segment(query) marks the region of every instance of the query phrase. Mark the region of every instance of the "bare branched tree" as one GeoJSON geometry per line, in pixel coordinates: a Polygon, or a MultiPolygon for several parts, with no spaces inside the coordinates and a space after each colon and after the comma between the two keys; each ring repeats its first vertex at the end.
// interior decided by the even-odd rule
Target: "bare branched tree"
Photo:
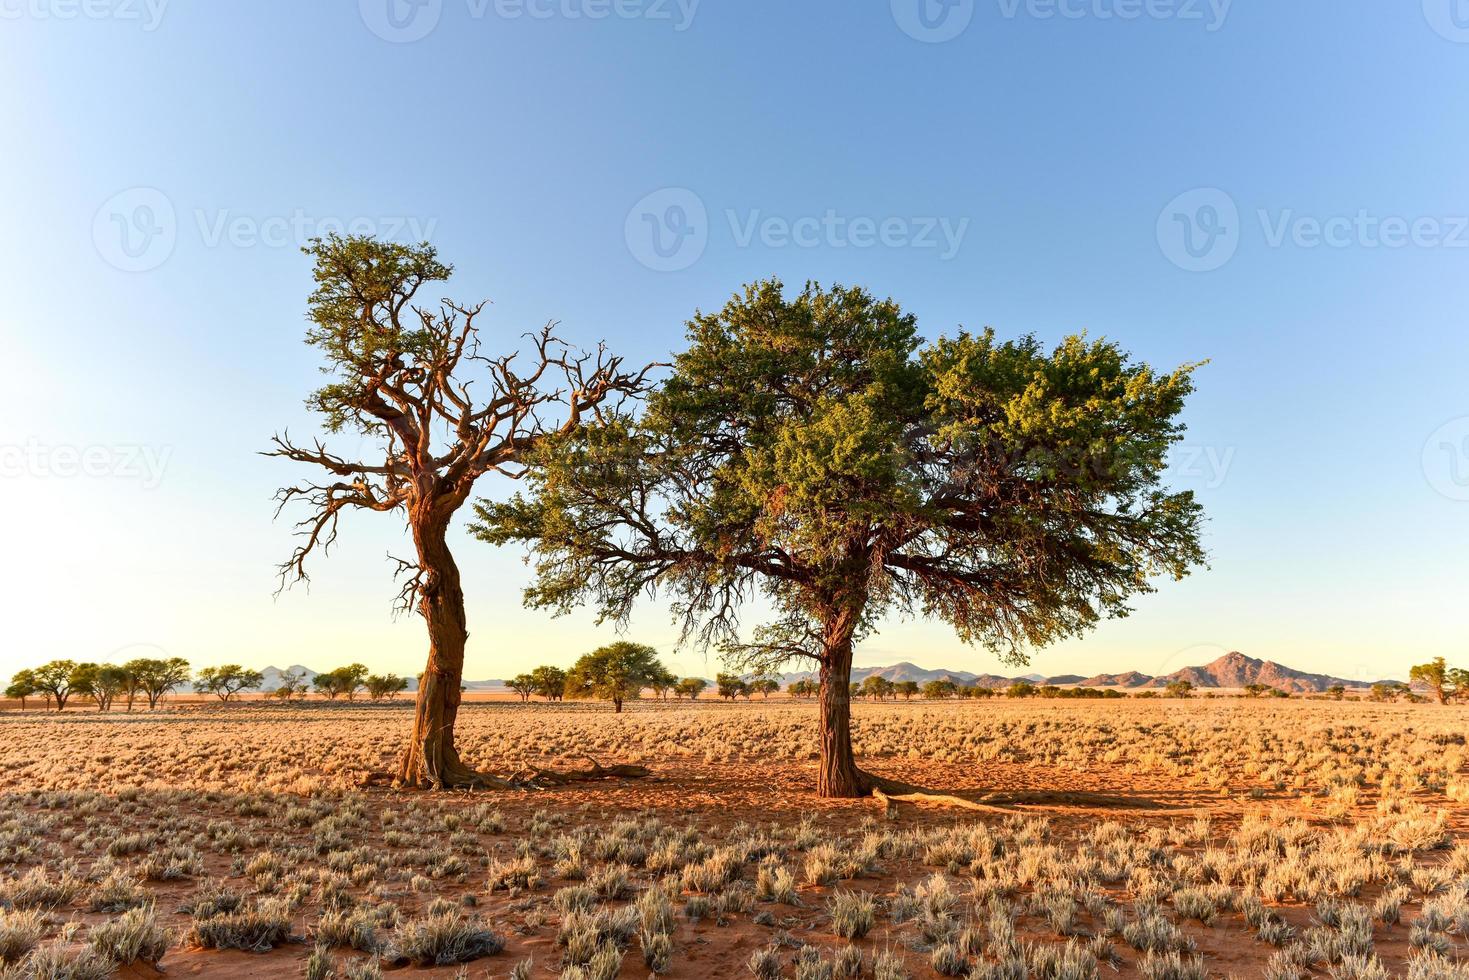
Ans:
{"type": "Polygon", "coordinates": [[[629,372],[601,346],[593,353],[574,352],[556,336],[553,323],[530,336],[525,354],[481,355],[476,324],[485,304],[465,306],[444,300],[435,308],[415,305],[415,297],[426,284],[447,279],[452,272],[430,245],[404,246],[368,237],[333,237],[314,241],[305,251],[314,258],[316,289],[310,300],[307,342],[322,351],[331,380],[307,400],[331,434],[354,430],[381,446],[381,455],[355,460],[332,453],[319,439],[304,447],[278,434],[268,455],[314,466],[326,476],[279,490],[279,510],[297,504],[308,512],[295,526],[301,541],[281,569],[281,588],[307,579],[307,560],[334,544],[343,512],[354,510],[402,513],[415,546],[413,560],[394,559],[402,585],[397,608],[418,611],[427,625],[430,651],[419,683],[414,730],[396,776],[397,785],[425,788],[494,784],[460,761],[453,732],[460,700],[467,629],[460,573],[446,541],[451,522],[479,479],[490,472],[518,478],[520,458],[548,436],[563,436],[600,419],[603,411],[644,392],[651,367],[629,372]]]}

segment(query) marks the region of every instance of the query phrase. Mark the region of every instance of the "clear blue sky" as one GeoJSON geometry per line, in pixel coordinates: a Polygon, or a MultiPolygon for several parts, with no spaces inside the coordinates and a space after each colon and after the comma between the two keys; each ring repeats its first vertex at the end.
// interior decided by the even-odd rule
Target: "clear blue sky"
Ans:
{"type": "MultiPolygon", "coordinates": [[[[491,340],[502,344],[552,318],[577,341],[605,340],[632,359],[662,357],[681,343],[684,318],[759,276],[859,283],[912,309],[928,337],[964,325],[1053,339],[1080,328],[1111,337],[1160,367],[1207,357],[1173,482],[1197,489],[1208,511],[1212,568],[1139,603],[1135,616],[1035,656],[1042,673],[1172,669],[1231,649],[1358,678],[1395,673],[1435,653],[1469,663],[1462,618],[1469,533],[1468,129],[1469,34],[1443,2],[1111,0],[875,0],[391,0],[251,0],[0,0],[2,324],[9,369],[0,417],[2,672],[51,656],[110,660],[149,644],[195,662],[330,666],[349,659],[412,674],[423,662],[420,623],[390,620],[390,552],[406,549],[392,518],[355,514],[311,586],[273,600],[273,566],[292,544],[270,501],[291,467],[256,455],[275,430],[314,431],[301,399],[320,377],[302,338],[309,269],[296,241],[340,221],[433,240],[458,268],[451,295],[492,301],[491,340]]],[[[497,677],[535,662],[566,662],[603,638],[583,615],[553,621],[521,609],[522,557],[469,541],[458,548],[469,594],[469,677],[497,677]]],[[[994,670],[997,661],[933,624],[888,623],[859,659],[994,670]]],[[[651,605],[632,624],[635,637],[669,649],[675,634],[663,610],[651,605]]],[[[685,673],[714,669],[687,651],[672,658],[685,673]]]]}

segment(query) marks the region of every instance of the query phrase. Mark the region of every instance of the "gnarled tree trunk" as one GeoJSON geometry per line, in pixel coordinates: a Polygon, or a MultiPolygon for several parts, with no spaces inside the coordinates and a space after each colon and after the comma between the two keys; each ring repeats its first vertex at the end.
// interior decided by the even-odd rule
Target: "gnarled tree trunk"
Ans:
{"type": "Polygon", "coordinates": [[[401,763],[396,784],[404,787],[437,789],[477,785],[486,780],[461,762],[455,745],[454,730],[460,701],[467,630],[460,574],[446,541],[447,520],[430,516],[411,522],[423,579],[417,608],[425,620],[429,638],[428,662],[419,680],[413,731],[401,763]]]}
{"type": "Polygon", "coordinates": [[[819,725],[820,757],[817,794],[824,798],[854,798],[868,795],[871,791],[871,778],[857,767],[852,750],[850,723],[850,682],[853,653],[853,638],[858,616],[853,612],[841,612],[829,619],[825,625],[820,673],[820,708],[819,725]]]}

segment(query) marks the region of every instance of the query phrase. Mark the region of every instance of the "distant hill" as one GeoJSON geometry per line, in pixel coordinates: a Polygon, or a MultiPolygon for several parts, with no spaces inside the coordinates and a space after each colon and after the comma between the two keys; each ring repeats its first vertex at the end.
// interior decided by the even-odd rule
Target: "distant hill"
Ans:
{"type": "MultiPolygon", "coordinates": [[[[1022,680],[1037,684],[1128,689],[1165,688],[1171,681],[1186,680],[1198,689],[1239,689],[1252,684],[1261,684],[1292,693],[1319,693],[1337,685],[1353,690],[1368,689],[1375,681],[1358,681],[1295,670],[1275,662],[1260,660],[1234,651],[1206,665],[1186,667],[1166,675],[1156,677],[1133,670],[1120,673],[1105,673],[1086,678],[1073,674],[1048,677],[1033,673],[1016,677],[945,669],[927,669],[906,661],[887,666],[854,668],[851,677],[856,684],[875,674],[893,682],[913,681],[921,685],[936,680],[949,680],[960,686],[979,686],[1002,689],[1022,680]]],[[[267,666],[262,672],[266,678],[261,690],[268,692],[278,688],[285,672],[302,672],[309,683],[318,673],[300,664],[282,669],[267,666]]],[[[504,680],[465,681],[464,688],[470,691],[501,691],[507,688],[504,680]]],[[[800,671],[780,674],[776,677],[783,687],[795,681],[818,679],[817,671],[800,671]]],[[[410,677],[408,691],[416,691],[416,679],[410,677]]]]}
{"type": "MultiPolygon", "coordinates": [[[[309,686],[319,672],[300,665],[294,665],[286,668],[266,667],[261,671],[264,678],[260,691],[267,693],[280,689],[285,673],[302,673],[309,686]]],[[[504,680],[465,681],[463,685],[467,691],[496,691],[505,690],[506,686],[504,680]]],[[[416,677],[409,677],[407,690],[411,692],[417,689],[416,677]]]]}

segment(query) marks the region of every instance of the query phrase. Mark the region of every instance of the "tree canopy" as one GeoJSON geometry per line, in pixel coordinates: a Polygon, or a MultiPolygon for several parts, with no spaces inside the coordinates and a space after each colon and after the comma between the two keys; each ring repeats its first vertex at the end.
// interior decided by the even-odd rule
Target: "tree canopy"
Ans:
{"type": "Polygon", "coordinates": [[[765,672],[793,657],[811,658],[823,668],[823,763],[818,785],[823,795],[855,795],[870,784],[851,758],[847,698],[852,648],[889,611],[942,618],[965,641],[993,648],[1010,663],[1024,663],[1033,648],[1083,632],[1105,617],[1127,615],[1129,597],[1152,589],[1155,575],[1181,577],[1204,558],[1198,539],[1201,512],[1192,495],[1162,486],[1167,452],[1184,431],[1178,416],[1192,387],[1193,364],[1162,374],[1132,360],[1114,343],[1072,335],[1048,350],[1032,336],[1001,342],[991,330],[923,342],[913,316],[859,288],[807,286],[792,298],[773,280],[749,285],[715,314],[697,313],[688,325],[689,346],[641,414],[549,444],[532,460],[528,491],[502,503],[480,502],[475,532],[489,542],[526,541],[534,551],[538,578],[526,593],[529,604],[562,612],[589,600],[603,618],[625,623],[638,598],[666,593],[688,639],[718,649],[732,665],[765,672]],[[740,616],[758,596],[777,613],[745,636],[740,616]]]}
{"type": "Polygon", "coordinates": [[[621,712],[625,701],[638,699],[643,689],[662,679],[668,672],[658,659],[656,650],[650,646],[624,641],[618,641],[583,655],[568,673],[565,688],[568,697],[591,698],[612,701],[617,712],[621,712]]]}

